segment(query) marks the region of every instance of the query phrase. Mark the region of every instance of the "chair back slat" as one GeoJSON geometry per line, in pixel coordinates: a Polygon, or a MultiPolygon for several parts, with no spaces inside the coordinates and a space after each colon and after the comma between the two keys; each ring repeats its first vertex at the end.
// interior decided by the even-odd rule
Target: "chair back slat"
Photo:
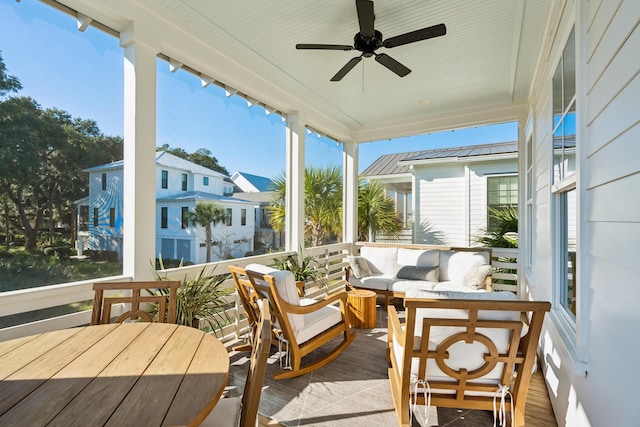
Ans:
{"type": "Polygon", "coordinates": [[[130,309],[116,317],[114,323],[120,323],[129,320],[136,320],[149,322],[153,320],[149,313],[141,309],[140,305],[146,303],[157,304],[157,321],[163,323],[175,323],[177,310],[177,291],[180,286],[180,281],[145,281],[141,282],[111,282],[97,283],[93,284],[94,298],[91,325],[111,323],[112,311],[112,306],[120,304],[130,304],[130,309]],[[120,291],[126,295],[105,296],[105,291],[120,291]],[[168,295],[159,295],[152,292],[159,289],[168,289],[168,295]]]}

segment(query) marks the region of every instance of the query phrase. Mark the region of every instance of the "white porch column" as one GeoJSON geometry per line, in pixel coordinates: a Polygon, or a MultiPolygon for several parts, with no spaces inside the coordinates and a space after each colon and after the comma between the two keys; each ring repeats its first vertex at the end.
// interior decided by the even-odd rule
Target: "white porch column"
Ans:
{"type": "Polygon", "coordinates": [[[158,51],[152,46],[160,37],[149,30],[134,23],[128,30],[122,33],[120,43],[124,50],[124,164],[123,215],[124,224],[123,245],[123,274],[133,276],[135,280],[154,280],[156,236],[155,148],[156,144],[156,55],[158,51]]]}
{"type": "Polygon", "coordinates": [[[343,242],[353,243],[357,241],[358,233],[358,144],[352,141],[350,142],[344,142],[343,147],[343,242]]]}
{"type": "Polygon", "coordinates": [[[407,228],[408,220],[408,213],[409,209],[408,202],[408,197],[407,193],[402,193],[402,198],[403,214],[402,219],[403,223],[403,227],[407,228]]]}
{"type": "Polygon", "coordinates": [[[286,199],[285,250],[290,251],[297,251],[300,247],[304,247],[304,175],[305,163],[304,159],[305,137],[305,124],[299,113],[287,114],[286,155],[286,185],[287,195],[286,199]]]}

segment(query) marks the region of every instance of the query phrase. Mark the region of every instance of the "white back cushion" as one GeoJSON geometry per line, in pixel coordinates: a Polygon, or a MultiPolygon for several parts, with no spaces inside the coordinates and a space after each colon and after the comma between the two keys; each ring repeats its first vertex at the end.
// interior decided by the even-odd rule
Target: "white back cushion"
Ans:
{"type": "Polygon", "coordinates": [[[440,252],[440,281],[452,281],[462,283],[466,274],[471,267],[478,265],[485,265],[490,264],[489,256],[488,252],[482,251],[473,252],[463,251],[454,251],[444,250],[440,252]]]}
{"type": "Polygon", "coordinates": [[[439,250],[429,250],[417,249],[399,248],[398,251],[397,263],[400,265],[405,265],[423,267],[435,267],[439,265],[439,250]]]}
{"type": "MultiPolygon", "coordinates": [[[[300,305],[300,299],[298,294],[294,276],[290,271],[284,271],[260,264],[250,264],[246,266],[246,270],[254,271],[261,274],[273,276],[275,278],[276,286],[276,290],[281,298],[288,303],[294,305],[300,305]]],[[[289,320],[294,331],[304,328],[304,317],[301,315],[288,314],[289,320]]]]}
{"type": "Polygon", "coordinates": [[[366,258],[369,262],[372,269],[377,269],[372,273],[380,273],[388,277],[393,277],[398,269],[397,262],[397,258],[398,248],[394,247],[378,247],[362,246],[360,255],[366,258]]]}

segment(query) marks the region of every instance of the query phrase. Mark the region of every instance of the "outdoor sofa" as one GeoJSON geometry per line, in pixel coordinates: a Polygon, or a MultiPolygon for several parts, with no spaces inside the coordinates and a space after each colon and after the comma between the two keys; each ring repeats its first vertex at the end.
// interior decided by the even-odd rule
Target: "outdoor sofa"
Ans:
{"type": "Polygon", "coordinates": [[[432,291],[454,291],[475,293],[491,291],[491,265],[492,249],[482,247],[458,247],[415,245],[376,244],[368,243],[361,247],[359,256],[348,256],[349,264],[346,269],[346,279],[351,286],[362,289],[369,289],[386,296],[403,298],[408,290],[413,289],[432,291]]]}

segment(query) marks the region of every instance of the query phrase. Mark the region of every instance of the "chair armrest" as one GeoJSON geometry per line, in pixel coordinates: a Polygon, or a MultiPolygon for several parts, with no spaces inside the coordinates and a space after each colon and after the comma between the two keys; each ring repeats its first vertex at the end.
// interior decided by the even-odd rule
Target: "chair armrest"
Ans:
{"type": "Polygon", "coordinates": [[[350,274],[351,276],[351,269],[350,265],[347,265],[345,268],[345,281],[347,282],[347,286],[348,285],[350,274]]]}
{"type": "Polygon", "coordinates": [[[343,306],[346,306],[347,296],[347,292],[343,290],[330,295],[323,299],[313,304],[302,306],[289,304],[288,302],[281,300],[280,301],[282,308],[287,314],[306,314],[311,313],[320,309],[321,308],[339,301],[341,302],[341,311],[343,306]]]}
{"type": "Polygon", "coordinates": [[[403,330],[396,310],[394,306],[390,305],[387,307],[388,317],[388,338],[390,344],[395,336],[400,346],[405,346],[406,341],[406,337],[403,330]]]}

